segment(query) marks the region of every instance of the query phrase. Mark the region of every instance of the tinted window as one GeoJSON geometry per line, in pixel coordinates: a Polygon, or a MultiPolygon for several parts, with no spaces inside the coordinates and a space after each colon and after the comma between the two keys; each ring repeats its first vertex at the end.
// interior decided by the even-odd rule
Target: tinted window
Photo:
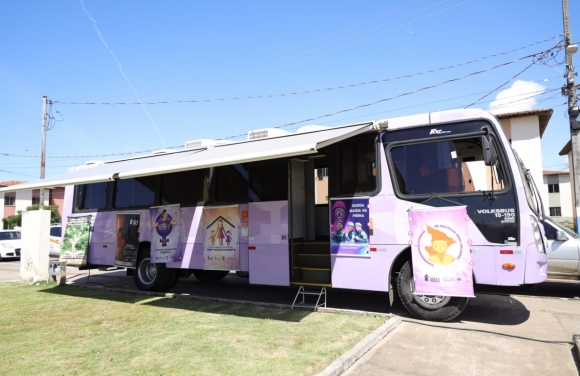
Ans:
{"type": "Polygon", "coordinates": [[[243,165],[239,164],[214,168],[210,172],[210,195],[209,202],[213,204],[220,203],[248,203],[248,180],[249,174],[243,165]]]}
{"type": "Polygon", "coordinates": [[[62,228],[60,227],[51,227],[50,230],[50,236],[59,237],[61,237],[62,228]]]}
{"type": "Polygon", "coordinates": [[[0,232],[0,240],[7,240],[20,239],[21,237],[21,233],[17,231],[13,231],[9,232],[0,232]]]}
{"type": "Polygon", "coordinates": [[[376,147],[374,139],[365,139],[347,143],[340,145],[340,192],[343,194],[351,194],[370,193],[376,191],[377,187],[376,147]]]}
{"type": "Polygon", "coordinates": [[[161,176],[161,202],[163,205],[176,204],[181,204],[181,206],[193,206],[204,203],[208,197],[208,169],[196,170],[167,174],[161,176]]]}
{"type": "Polygon", "coordinates": [[[120,208],[136,207],[151,206],[155,204],[155,193],[157,177],[154,176],[150,177],[143,177],[132,179],[125,179],[127,180],[117,179],[116,184],[115,207],[120,208]]]}
{"type": "Polygon", "coordinates": [[[277,164],[260,166],[252,165],[248,167],[250,182],[249,200],[252,202],[257,201],[269,201],[288,200],[288,173],[287,162],[284,161],[277,164]]]}
{"type": "Polygon", "coordinates": [[[92,210],[105,209],[107,202],[107,189],[108,183],[104,182],[102,183],[97,183],[81,185],[75,188],[76,192],[75,199],[75,208],[78,210],[92,210]]]}
{"type": "Polygon", "coordinates": [[[499,162],[496,166],[486,166],[483,160],[483,155],[480,138],[459,140],[428,142],[424,143],[407,145],[392,148],[390,154],[394,167],[395,178],[400,192],[407,195],[442,193],[453,193],[483,191],[501,190],[506,186],[504,168],[499,162]]]}

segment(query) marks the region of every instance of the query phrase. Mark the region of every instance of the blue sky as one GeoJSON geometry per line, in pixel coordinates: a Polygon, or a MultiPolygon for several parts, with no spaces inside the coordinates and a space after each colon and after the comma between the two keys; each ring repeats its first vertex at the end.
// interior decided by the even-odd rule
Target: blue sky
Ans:
{"type": "MultiPolygon", "coordinates": [[[[293,93],[387,80],[382,82],[310,93],[262,98],[186,103],[131,105],[78,105],[58,103],[52,104],[53,127],[47,134],[46,177],[65,173],[67,168],[91,160],[109,160],[138,155],[143,151],[183,145],[189,140],[235,136],[257,128],[276,127],[371,103],[522,58],[554,46],[563,32],[561,1],[489,0],[299,1],[123,1],[95,0],[47,2],[23,0],[1,2],[0,117],[4,136],[0,138],[0,180],[37,180],[40,169],[42,95],[55,102],[149,102],[201,100],[293,93]],[[387,79],[455,65],[530,45],[528,48],[437,72],[394,80],[387,79]]],[[[285,128],[292,131],[302,125],[317,124],[332,126],[467,106],[515,76],[533,61],[528,58],[481,74],[377,104],[285,128]]],[[[542,150],[545,169],[567,169],[566,159],[557,155],[569,139],[565,99],[553,90],[565,85],[562,54],[534,65],[472,107],[488,109],[492,100],[518,80],[522,81],[517,88],[502,94],[509,103],[541,93],[523,108],[554,108],[554,113],[544,136],[542,150]]],[[[571,20],[572,40],[580,41],[580,16],[571,20]]],[[[570,15],[580,15],[580,1],[570,0],[570,15]]]]}

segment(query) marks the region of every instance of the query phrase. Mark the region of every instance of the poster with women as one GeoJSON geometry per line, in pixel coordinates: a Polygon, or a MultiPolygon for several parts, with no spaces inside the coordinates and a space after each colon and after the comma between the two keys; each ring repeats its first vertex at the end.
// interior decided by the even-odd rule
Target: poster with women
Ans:
{"type": "Polygon", "coordinates": [[[239,252],[239,240],[240,218],[238,205],[231,206],[211,207],[203,209],[204,258],[204,270],[238,270],[240,265],[239,252]]]}
{"type": "Polygon", "coordinates": [[[182,257],[181,242],[181,226],[180,205],[168,205],[150,208],[151,230],[151,259],[153,263],[163,263],[181,261],[182,257]]]}
{"type": "Polygon", "coordinates": [[[474,297],[472,268],[473,264],[470,253],[471,240],[469,239],[468,226],[470,219],[464,206],[456,206],[452,207],[425,207],[411,208],[408,213],[409,217],[413,267],[414,285],[414,293],[424,295],[436,295],[466,297],[474,297]]]}
{"type": "Polygon", "coordinates": [[[331,229],[331,255],[363,256],[370,257],[370,242],[369,238],[372,230],[369,215],[369,211],[370,207],[368,198],[354,198],[352,199],[331,199],[330,207],[331,229]]]}
{"type": "Polygon", "coordinates": [[[137,252],[139,241],[139,235],[140,213],[118,213],[116,220],[116,247],[114,265],[126,267],[136,267],[137,252]]]}

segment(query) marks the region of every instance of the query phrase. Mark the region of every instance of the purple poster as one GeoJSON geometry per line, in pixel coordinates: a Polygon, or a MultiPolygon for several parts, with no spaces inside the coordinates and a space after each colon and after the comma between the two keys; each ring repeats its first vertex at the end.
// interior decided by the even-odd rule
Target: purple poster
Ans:
{"type": "Polygon", "coordinates": [[[368,198],[354,198],[352,199],[331,199],[330,207],[331,229],[330,243],[331,245],[331,255],[366,256],[370,256],[371,249],[369,243],[370,230],[369,213],[370,206],[368,198]]]}
{"type": "Polygon", "coordinates": [[[411,239],[414,282],[414,294],[472,297],[474,296],[472,271],[473,264],[470,256],[470,243],[468,229],[469,217],[464,206],[436,208],[432,207],[414,208],[409,210],[410,235],[411,239]]]}
{"type": "Polygon", "coordinates": [[[167,206],[154,207],[150,209],[150,214],[152,231],[151,242],[151,261],[154,263],[163,263],[181,261],[182,257],[181,244],[181,236],[180,229],[181,225],[180,210],[180,205],[165,205],[167,206]]]}

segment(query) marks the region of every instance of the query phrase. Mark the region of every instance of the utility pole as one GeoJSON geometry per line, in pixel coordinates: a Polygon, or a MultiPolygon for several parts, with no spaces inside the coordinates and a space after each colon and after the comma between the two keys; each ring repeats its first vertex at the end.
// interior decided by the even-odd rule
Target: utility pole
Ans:
{"type": "MultiPolygon", "coordinates": [[[[41,144],[42,142],[41,153],[41,162],[40,179],[45,179],[45,166],[46,144],[46,132],[47,110],[47,97],[43,95],[42,126],[42,139],[41,144]]],[[[39,210],[44,210],[44,189],[41,187],[39,197],[39,210]]]]}
{"type": "Polygon", "coordinates": [[[570,125],[572,157],[572,166],[574,193],[574,209],[575,231],[580,234],[580,153],[580,122],[578,119],[579,111],[575,79],[577,74],[574,72],[573,55],[578,49],[577,45],[571,43],[571,37],[568,6],[568,0],[562,0],[563,17],[566,70],[566,86],[562,88],[562,94],[568,97],[568,113],[570,125]]]}

